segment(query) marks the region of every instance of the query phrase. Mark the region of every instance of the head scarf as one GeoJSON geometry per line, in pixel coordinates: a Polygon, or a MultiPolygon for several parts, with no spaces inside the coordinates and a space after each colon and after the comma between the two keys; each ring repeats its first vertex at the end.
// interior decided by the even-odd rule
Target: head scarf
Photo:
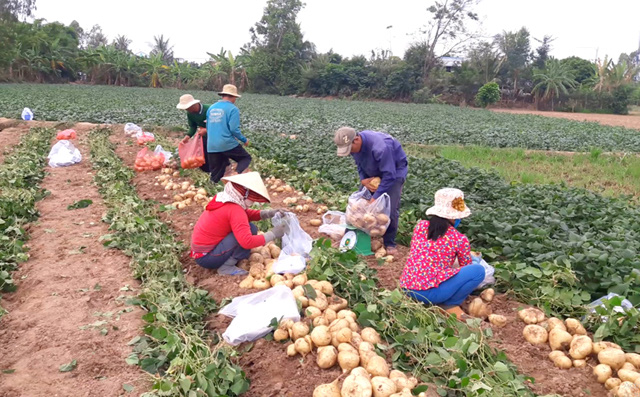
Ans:
{"type": "Polygon", "coordinates": [[[226,183],[223,192],[218,193],[215,198],[216,202],[224,203],[229,202],[234,203],[240,205],[243,209],[247,209],[244,195],[239,192],[236,187],[233,183],[226,183]]]}

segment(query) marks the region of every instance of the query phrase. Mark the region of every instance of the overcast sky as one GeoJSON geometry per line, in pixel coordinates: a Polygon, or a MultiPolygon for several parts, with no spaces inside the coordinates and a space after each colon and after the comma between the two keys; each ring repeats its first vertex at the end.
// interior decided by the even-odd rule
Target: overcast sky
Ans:
{"type": "MultiPolygon", "coordinates": [[[[76,19],[85,30],[98,23],[111,41],[117,34],[124,34],[133,40],[131,48],[136,52],[148,53],[154,35],[165,34],[174,48],[174,56],[200,62],[207,60],[206,52],[218,53],[222,47],[236,54],[241,46],[250,40],[249,30],[261,17],[267,0],[201,1],[196,0],[171,2],[167,7],[157,0],[114,0],[97,2],[82,0],[37,0],[36,17],[67,24],[76,19]]],[[[516,30],[523,26],[528,28],[532,37],[541,39],[545,34],[557,38],[552,44],[552,55],[558,58],[574,55],[593,60],[597,55],[601,58],[607,55],[616,59],[621,52],[630,52],[638,48],[640,39],[640,0],[611,0],[604,2],[588,0],[483,0],[475,8],[481,18],[484,34],[491,36],[504,30],[516,30]]],[[[314,43],[319,52],[333,51],[348,56],[362,54],[368,56],[372,49],[391,49],[394,55],[402,56],[408,45],[420,37],[418,30],[428,22],[429,14],[425,9],[435,1],[401,0],[386,1],[376,0],[306,0],[306,6],[300,13],[298,19],[306,39],[314,43]]],[[[532,39],[532,49],[539,44],[532,39]]]]}

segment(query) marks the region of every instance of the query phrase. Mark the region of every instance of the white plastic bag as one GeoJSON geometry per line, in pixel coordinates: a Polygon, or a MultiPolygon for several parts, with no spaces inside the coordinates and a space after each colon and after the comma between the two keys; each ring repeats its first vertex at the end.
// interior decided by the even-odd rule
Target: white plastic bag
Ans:
{"type": "MultiPolygon", "coordinates": [[[[621,296],[615,293],[614,293],[610,293],[604,296],[593,302],[588,305],[589,311],[591,313],[595,313],[595,309],[599,306],[603,306],[603,301],[611,299],[615,297],[621,296]]],[[[618,313],[622,313],[631,308],[633,308],[633,304],[627,299],[623,299],[620,306],[613,307],[613,310],[618,313]]],[[[608,320],[608,316],[601,316],[602,322],[606,322],[608,320]]]]}
{"type": "Polygon", "coordinates": [[[286,227],[285,233],[282,239],[282,248],[280,256],[273,266],[274,273],[282,274],[287,273],[297,274],[305,269],[306,265],[306,260],[312,248],[313,239],[301,227],[296,215],[290,212],[286,212],[283,214],[276,214],[272,221],[274,227],[284,223],[286,227]]]}
{"type": "Polygon", "coordinates": [[[334,211],[327,211],[323,216],[323,223],[318,229],[319,232],[327,235],[333,239],[341,239],[346,232],[346,215],[344,212],[334,211]]]}
{"type": "Polygon", "coordinates": [[[22,112],[21,116],[23,120],[28,121],[33,120],[34,115],[32,111],[29,108],[25,107],[22,112]]]}
{"type": "Polygon", "coordinates": [[[170,160],[173,154],[170,152],[163,149],[161,145],[157,145],[154,151],[154,152],[156,155],[160,154],[164,155],[164,160],[163,164],[167,164],[170,160]]]}
{"type": "Polygon", "coordinates": [[[60,167],[69,166],[80,162],[82,158],[80,151],[68,140],[60,140],[53,146],[47,158],[49,159],[49,166],[54,167],[60,167]]]}
{"type": "Polygon", "coordinates": [[[372,237],[380,237],[385,233],[390,223],[390,197],[385,193],[380,196],[373,203],[368,202],[373,197],[371,193],[365,186],[362,189],[350,195],[348,202],[346,213],[346,219],[348,223],[367,233],[372,237]]]}
{"type": "Polygon", "coordinates": [[[124,132],[126,136],[133,136],[137,133],[139,132],[143,132],[141,127],[133,123],[127,123],[124,128],[124,132]]]}
{"type": "Polygon", "coordinates": [[[286,319],[290,319],[296,322],[300,320],[297,304],[291,289],[283,285],[279,285],[257,293],[236,297],[226,306],[221,309],[219,313],[234,318],[223,335],[224,340],[231,345],[236,345],[258,339],[266,335],[274,329],[269,325],[274,317],[279,321],[286,319]]]}
{"type": "Polygon", "coordinates": [[[476,289],[480,289],[488,285],[495,283],[494,273],[495,271],[494,267],[490,265],[482,258],[481,254],[477,255],[472,255],[472,263],[476,265],[480,265],[484,267],[485,271],[485,276],[483,280],[476,289]]]}

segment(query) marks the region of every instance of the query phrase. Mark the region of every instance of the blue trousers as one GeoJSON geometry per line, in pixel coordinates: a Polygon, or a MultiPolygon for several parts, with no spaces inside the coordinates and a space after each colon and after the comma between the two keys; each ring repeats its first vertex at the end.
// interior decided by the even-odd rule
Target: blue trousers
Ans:
{"type": "Polygon", "coordinates": [[[383,237],[383,242],[385,247],[396,247],[395,239],[397,234],[398,224],[400,213],[400,201],[405,180],[403,179],[398,179],[394,184],[387,192],[390,198],[390,223],[383,237]]]}
{"type": "MultiPolygon", "coordinates": [[[[239,244],[232,231],[211,251],[206,255],[195,260],[195,261],[199,266],[210,269],[216,269],[222,266],[229,258],[233,258],[238,261],[249,258],[250,254],[250,250],[242,247],[239,244]]],[[[252,235],[256,235],[258,232],[258,227],[252,223],[249,223],[252,235]]]]}
{"type": "Polygon", "coordinates": [[[405,290],[407,295],[423,303],[438,305],[460,305],[469,294],[484,280],[485,274],[484,266],[479,265],[469,265],[461,268],[457,274],[449,279],[441,283],[438,287],[425,290],[405,290]]]}

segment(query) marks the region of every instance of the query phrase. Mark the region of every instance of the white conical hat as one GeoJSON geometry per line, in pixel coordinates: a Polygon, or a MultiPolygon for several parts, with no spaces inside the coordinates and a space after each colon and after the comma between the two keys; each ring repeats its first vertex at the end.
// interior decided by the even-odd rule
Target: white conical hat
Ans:
{"type": "Polygon", "coordinates": [[[464,194],[461,190],[453,188],[444,188],[439,190],[435,194],[435,205],[426,211],[426,215],[435,215],[445,219],[449,219],[452,220],[466,218],[472,213],[464,201],[464,194]]]}
{"type": "Polygon", "coordinates": [[[262,178],[258,172],[249,172],[222,178],[223,181],[232,182],[256,193],[268,200],[270,202],[270,197],[267,189],[263,182],[262,178]]]}

